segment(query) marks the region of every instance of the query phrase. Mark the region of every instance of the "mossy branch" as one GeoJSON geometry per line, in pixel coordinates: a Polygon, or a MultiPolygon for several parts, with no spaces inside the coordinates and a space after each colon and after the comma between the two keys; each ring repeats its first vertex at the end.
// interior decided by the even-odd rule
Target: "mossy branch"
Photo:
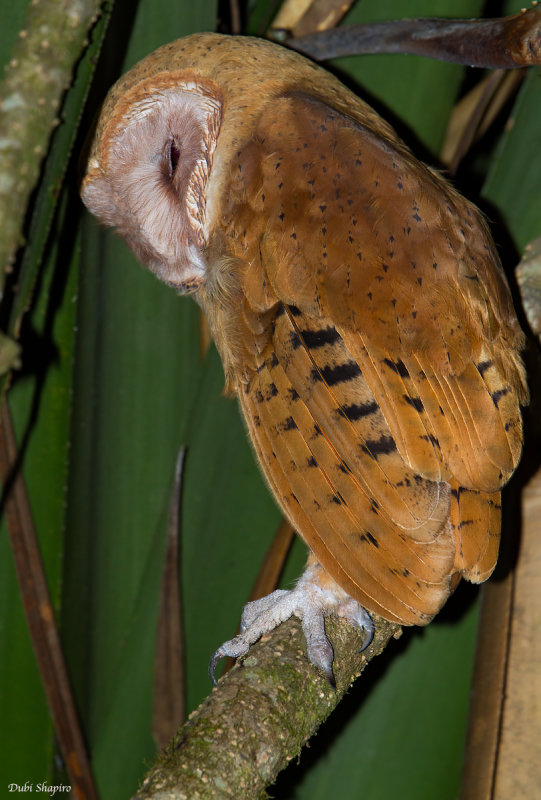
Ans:
{"type": "Polygon", "coordinates": [[[23,229],[30,197],[38,181],[43,159],[47,151],[51,133],[59,121],[58,116],[64,94],[71,82],[74,66],[80,57],[90,28],[97,18],[104,0],[31,0],[25,25],[13,50],[0,91],[0,296],[2,295],[6,272],[12,268],[18,249],[23,243],[23,229]]]}
{"type": "Polygon", "coordinates": [[[331,713],[370,660],[381,653],[391,637],[399,635],[400,626],[378,619],[373,641],[367,650],[361,653],[362,635],[343,620],[330,616],[325,626],[333,645],[336,689],[308,661],[300,621],[292,619],[254,645],[247,656],[219,681],[218,686],[184,724],[148,774],[141,788],[132,800],[223,800],[231,798],[249,800],[265,797],[265,787],[271,785],[288,762],[299,755],[303,746],[331,713]]]}

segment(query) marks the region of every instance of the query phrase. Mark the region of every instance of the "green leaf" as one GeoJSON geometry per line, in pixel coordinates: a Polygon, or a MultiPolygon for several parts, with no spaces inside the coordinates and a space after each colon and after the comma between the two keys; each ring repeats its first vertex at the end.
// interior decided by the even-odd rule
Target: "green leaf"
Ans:
{"type": "Polygon", "coordinates": [[[500,226],[510,235],[519,255],[526,244],[541,235],[541,161],[539,154],[539,134],[541,122],[541,70],[537,68],[529,71],[508,121],[506,129],[496,150],[482,194],[483,198],[489,205],[489,214],[499,217],[500,226]]]}
{"type": "MultiPolygon", "coordinates": [[[[374,55],[370,56],[342,58],[336,62],[337,69],[341,70],[361,88],[361,94],[395,125],[411,147],[426,148],[432,158],[436,159],[442,143],[451,109],[455,101],[465,73],[464,67],[411,55],[374,55]]],[[[436,17],[455,18],[475,17],[482,13],[483,4],[482,0],[411,0],[406,4],[397,0],[382,0],[377,2],[355,4],[344,20],[344,24],[358,24],[404,18],[436,17]]],[[[425,153],[420,153],[419,157],[427,157],[425,153]]]]}
{"type": "MultiPolygon", "coordinates": [[[[23,462],[23,473],[28,489],[42,557],[48,578],[53,605],[59,607],[63,558],[64,492],[67,480],[67,456],[76,302],[76,260],[69,271],[76,227],[73,214],[78,202],[73,181],[71,190],[61,192],[61,179],[66,170],[75,130],[90,81],[91,61],[98,51],[91,47],[82,58],[63,109],[63,121],[57,129],[51,153],[44,166],[44,178],[36,193],[28,246],[16,284],[5,294],[2,318],[11,317],[10,334],[19,328],[22,313],[28,309],[34,284],[37,288],[35,302],[22,328],[23,363],[21,372],[14,377],[9,399],[23,462]],[[45,258],[43,251],[57,209],[45,258]]],[[[55,736],[30,641],[18,588],[5,523],[2,519],[0,570],[0,703],[2,708],[0,785],[37,783],[52,778],[55,736]]],[[[15,4],[3,14],[0,57],[6,61],[24,20],[25,4],[15,4]]],[[[103,25],[100,21],[94,36],[95,42],[103,25]]]]}
{"type": "MultiPolygon", "coordinates": [[[[26,324],[23,339],[26,348],[23,371],[10,392],[9,400],[19,443],[24,449],[24,475],[27,485],[53,604],[59,605],[63,549],[64,490],[67,479],[67,449],[75,317],[76,271],[66,272],[65,251],[62,246],[63,237],[59,235],[42,270],[40,296],[26,324]]],[[[54,733],[30,642],[14,571],[7,532],[3,520],[0,538],[0,621],[0,702],[2,709],[2,723],[0,727],[0,744],[3,754],[0,769],[0,785],[34,783],[50,779],[53,763],[54,733]]],[[[69,230],[69,205],[64,195],[58,229],[69,230]]]]}

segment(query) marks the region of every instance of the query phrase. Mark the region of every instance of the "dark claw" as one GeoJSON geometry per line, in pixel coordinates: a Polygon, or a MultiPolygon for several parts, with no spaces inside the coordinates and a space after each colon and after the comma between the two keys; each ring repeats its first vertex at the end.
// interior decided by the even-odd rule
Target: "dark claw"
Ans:
{"type": "Polygon", "coordinates": [[[307,637],[307,652],[310,662],[319,670],[323,673],[332,688],[336,688],[336,683],[333,671],[333,663],[334,655],[332,646],[327,637],[323,634],[313,638],[310,635],[308,631],[305,631],[307,637]]]}
{"type": "Polygon", "coordinates": [[[356,652],[360,653],[364,651],[371,643],[373,639],[375,630],[374,625],[372,620],[370,618],[370,625],[364,628],[365,635],[365,639],[361,648],[356,652]]]}
{"type": "Polygon", "coordinates": [[[211,658],[209,663],[208,670],[209,676],[214,686],[217,686],[217,681],[215,677],[215,669],[218,663],[225,655],[220,646],[214,653],[211,658]]]}

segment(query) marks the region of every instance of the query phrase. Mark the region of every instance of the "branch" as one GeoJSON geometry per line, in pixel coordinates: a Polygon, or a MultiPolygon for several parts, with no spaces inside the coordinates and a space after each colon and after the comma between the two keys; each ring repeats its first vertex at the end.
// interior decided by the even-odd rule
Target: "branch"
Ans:
{"type": "Polygon", "coordinates": [[[337,28],[286,41],[287,45],[313,58],[317,61],[346,56],[379,53],[408,53],[475,67],[508,69],[529,66],[541,63],[541,7],[533,7],[516,15],[499,19],[476,20],[406,19],[337,28]]]}
{"type": "Polygon", "coordinates": [[[331,616],[326,620],[326,629],[334,649],[335,690],[308,660],[301,625],[294,617],[252,647],[249,654],[219,681],[218,686],[186,722],[149,772],[141,788],[132,800],[239,800],[250,800],[263,797],[265,787],[271,784],[291,759],[298,756],[303,746],[330,714],[371,659],[382,652],[391,637],[400,635],[400,626],[377,618],[374,638],[369,648],[361,654],[362,635],[346,622],[331,616]]]}
{"type": "Polygon", "coordinates": [[[51,132],[59,122],[58,115],[63,96],[71,82],[74,65],[79,58],[91,25],[95,22],[104,0],[34,0],[30,4],[25,26],[12,53],[0,91],[0,139],[2,143],[0,174],[0,297],[2,294],[6,272],[11,269],[23,237],[23,227],[30,196],[38,180],[43,159],[47,151],[51,132]]]}
{"type": "Polygon", "coordinates": [[[521,260],[516,269],[516,278],[526,316],[532,331],[536,336],[541,337],[541,237],[528,243],[524,250],[521,260]]]}

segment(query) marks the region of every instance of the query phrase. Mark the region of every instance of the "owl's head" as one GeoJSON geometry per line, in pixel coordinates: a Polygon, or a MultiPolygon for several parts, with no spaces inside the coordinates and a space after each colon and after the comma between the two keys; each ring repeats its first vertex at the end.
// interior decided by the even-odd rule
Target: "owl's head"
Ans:
{"type": "Polygon", "coordinates": [[[144,78],[120,97],[114,91],[105,103],[81,192],[84,203],[104,224],[115,227],[141,262],[167,283],[184,292],[194,291],[203,280],[205,268],[201,253],[207,243],[206,189],[222,117],[223,98],[217,85],[182,70],[144,78]]]}
{"type": "Polygon", "coordinates": [[[139,260],[160,278],[183,293],[195,291],[205,279],[205,252],[220,214],[228,181],[232,157],[253,135],[261,109],[285,91],[309,91],[315,97],[320,90],[329,102],[330,96],[346,107],[350,101],[348,91],[327,73],[298,54],[264,40],[213,34],[195,34],[167,45],[150,54],[125,75],[110,90],[99,117],[81,189],[84,204],[102,223],[116,228],[139,260]]]}

